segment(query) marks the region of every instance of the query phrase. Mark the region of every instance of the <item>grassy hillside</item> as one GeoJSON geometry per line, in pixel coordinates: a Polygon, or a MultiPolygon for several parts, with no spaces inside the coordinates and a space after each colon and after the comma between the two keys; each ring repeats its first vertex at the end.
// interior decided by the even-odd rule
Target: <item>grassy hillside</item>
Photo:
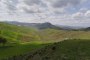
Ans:
{"type": "Polygon", "coordinates": [[[41,42],[39,41],[40,39],[38,34],[37,33],[36,29],[24,27],[25,26],[18,26],[5,23],[1,22],[0,23],[0,36],[5,37],[7,40],[8,42],[4,45],[6,46],[2,46],[2,44],[0,44],[0,59],[1,60],[1,58],[4,58],[12,56],[17,55],[23,54],[33,50],[34,49],[36,49],[37,47],[37,49],[43,46],[41,42]]]}
{"type": "MultiPolygon", "coordinates": [[[[36,51],[37,52],[31,53],[27,53],[29,54],[22,56],[24,55],[16,57],[15,56],[16,59],[15,60],[21,59],[19,58],[22,57],[22,59],[20,60],[90,60],[90,40],[83,40],[85,39],[82,40],[78,39],[80,40],[76,39],[72,39],[74,40],[67,40],[60,42],[49,45],[44,48],[41,49],[36,51]]],[[[12,60],[14,58],[13,56],[12,60]]]]}
{"type": "MultiPolygon", "coordinates": [[[[1,22],[0,23],[0,36],[2,36],[6,38],[8,42],[7,43],[3,48],[2,44],[0,44],[0,59],[3,58],[15,56],[24,55],[25,53],[32,52],[34,50],[40,49],[40,48],[45,46],[46,45],[51,44],[57,42],[58,42],[69,39],[82,39],[84,40],[79,40],[81,41],[77,40],[73,41],[71,40],[67,43],[64,43],[68,41],[63,42],[65,45],[66,46],[67,46],[71,44],[72,42],[72,44],[76,44],[78,43],[79,45],[79,42],[82,42],[80,43],[81,45],[83,41],[84,43],[85,41],[85,45],[87,41],[87,44],[89,44],[90,35],[90,31],[72,31],[62,30],[50,29],[50,28],[42,30],[39,30],[32,28],[21,26],[14,25],[1,22]],[[69,43],[70,41],[70,44],[69,43]]],[[[72,49],[77,47],[78,45],[72,45],[72,47],[69,47],[72,49]]],[[[46,50],[48,49],[42,48],[48,52],[45,52],[45,55],[51,51],[52,50],[48,51],[46,50]]],[[[60,44],[61,47],[62,45],[61,43],[57,43],[54,45],[60,44]]],[[[65,48],[65,50],[64,49],[61,51],[65,51],[66,51],[66,47],[65,48]]],[[[86,45],[84,46],[88,49],[87,47],[89,46],[86,47],[86,45]]],[[[59,49],[56,51],[59,52],[59,49]]],[[[84,47],[79,46],[82,48],[84,47]]],[[[41,57],[44,56],[43,54],[41,57]]],[[[48,46],[47,48],[49,49],[48,46]]],[[[31,59],[33,58],[28,58],[31,59]]]]}
{"type": "Polygon", "coordinates": [[[43,38],[43,40],[50,42],[48,41],[52,42],[50,41],[54,42],[58,42],[66,39],[90,39],[90,31],[75,31],[71,30],[73,31],[61,30],[50,29],[46,29],[39,32],[42,32],[40,33],[43,38]]]}
{"type": "Polygon", "coordinates": [[[31,51],[36,50],[45,46],[44,44],[32,43],[28,43],[24,44],[10,44],[6,46],[2,47],[1,45],[0,48],[0,60],[6,59],[11,57],[14,56],[22,55],[31,51]]]}
{"type": "Polygon", "coordinates": [[[7,38],[9,42],[10,41],[14,41],[21,42],[26,42],[31,41],[40,40],[38,34],[37,36],[37,31],[36,30],[32,28],[28,28],[23,26],[18,26],[5,23],[0,23],[0,36],[3,36],[7,38]]]}
{"type": "Polygon", "coordinates": [[[74,39],[72,38],[77,39],[90,39],[90,31],[71,31],[63,30],[49,29],[50,28],[42,30],[37,30],[33,28],[26,27],[22,26],[18,26],[10,24],[4,23],[0,23],[0,35],[6,37],[8,40],[9,41],[26,42],[35,42],[40,41],[38,42],[42,41],[40,42],[47,42],[45,43],[49,42],[53,42],[60,41],[66,39],[74,39]]]}

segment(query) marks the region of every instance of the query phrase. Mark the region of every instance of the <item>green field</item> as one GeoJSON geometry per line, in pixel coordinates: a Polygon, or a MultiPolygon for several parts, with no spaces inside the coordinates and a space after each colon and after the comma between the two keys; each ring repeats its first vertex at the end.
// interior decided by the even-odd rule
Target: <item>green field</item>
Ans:
{"type": "MultiPolygon", "coordinates": [[[[54,43],[57,43],[54,45],[57,45],[60,47],[63,47],[63,49],[59,48],[61,49],[55,50],[57,51],[53,54],[56,54],[59,56],[64,55],[63,53],[65,52],[66,55],[64,56],[68,55],[69,54],[69,55],[68,59],[69,60],[77,60],[72,57],[73,55],[75,51],[76,56],[75,54],[76,57],[77,53],[76,55],[77,50],[74,50],[74,51],[72,49],[76,49],[79,45],[79,43],[80,45],[81,43],[80,48],[85,48],[85,52],[88,52],[88,54],[90,53],[89,51],[90,35],[90,31],[78,31],[80,30],[75,31],[71,30],[73,31],[69,30],[71,31],[65,30],[50,29],[48,28],[49,29],[38,30],[34,28],[26,27],[22,26],[18,26],[14,25],[1,22],[0,23],[0,36],[5,37],[7,40],[7,44],[6,42],[5,46],[2,46],[2,44],[0,44],[0,59],[4,58],[4,59],[6,58],[10,58],[14,56],[24,55],[25,54],[31,53],[35,50],[36,52],[38,49],[43,50],[43,49],[47,51],[46,53],[45,51],[45,55],[42,55],[41,58],[42,58],[47,55],[48,56],[47,52],[48,53],[51,52],[46,50],[48,49],[43,48],[46,46],[49,50],[49,47],[53,46],[54,43]],[[47,45],[50,45],[48,44],[53,44],[48,47],[47,45]],[[62,40],[70,40],[68,41],[64,41],[62,40]],[[70,51],[70,54],[68,52],[70,50],[71,50],[73,51],[70,51]],[[69,59],[70,56],[73,58],[70,59],[69,59]],[[63,41],[63,42],[61,42],[59,41],[63,41]],[[58,44],[59,44],[61,45],[59,46],[58,44]],[[72,39],[77,39],[75,40],[72,39]],[[70,49],[68,49],[69,47],[70,49]],[[56,53],[60,53],[58,54],[56,53]],[[88,48],[88,51],[87,50],[88,48]]],[[[54,58],[51,58],[55,60],[56,59],[56,55],[54,56],[51,55],[49,56],[54,58]]],[[[33,58],[29,58],[29,59],[34,60],[33,58]]],[[[35,56],[37,55],[33,56],[36,58],[35,56]]],[[[88,56],[87,59],[89,59],[88,56]]],[[[40,60],[39,58],[38,60],[40,60]]],[[[84,60],[83,58],[82,60],[84,60]]],[[[81,51],[82,53],[82,50],[81,51]]],[[[58,57],[57,58],[58,60],[58,57]]]]}
{"type": "Polygon", "coordinates": [[[25,44],[18,44],[3,46],[5,47],[0,46],[0,59],[4,59],[14,56],[16,56],[27,53],[33,50],[35,50],[44,46],[46,46],[44,44],[32,43],[29,43],[25,44]]]}

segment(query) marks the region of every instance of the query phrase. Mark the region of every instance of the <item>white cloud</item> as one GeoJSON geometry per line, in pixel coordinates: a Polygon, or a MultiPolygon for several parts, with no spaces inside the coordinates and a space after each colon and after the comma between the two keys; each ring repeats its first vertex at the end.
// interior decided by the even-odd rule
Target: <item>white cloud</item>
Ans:
{"type": "Polygon", "coordinates": [[[90,18],[90,10],[88,10],[85,14],[86,17],[90,18]]]}
{"type": "Polygon", "coordinates": [[[1,0],[2,5],[0,6],[5,7],[3,8],[7,10],[7,12],[15,12],[17,8],[16,7],[18,3],[18,0],[1,0]]]}
{"type": "Polygon", "coordinates": [[[42,22],[49,21],[56,24],[56,23],[60,24],[58,23],[64,24],[64,23],[68,24],[72,24],[73,22],[73,21],[77,23],[77,19],[79,23],[80,21],[78,20],[89,20],[90,16],[90,10],[84,7],[84,9],[81,5],[86,1],[88,0],[0,0],[0,12],[2,12],[0,15],[1,15],[0,18],[4,20],[8,19],[9,20],[14,20],[19,21],[17,20],[21,21],[38,22],[42,22]],[[76,12],[74,12],[73,14],[69,13],[74,11],[67,11],[67,7],[69,10],[69,8],[73,8],[72,7],[77,9],[76,12]],[[8,15],[11,13],[12,13],[12,15],[8,15]]]}
{"type": "MultiPolygon", "coordinates": [[[[84,3],[82,2],[87,0],[1,0],[1,3],[3,3],[5,7],[6,10],[11,13],[12,12],[13,13],[14,12],[18,13],[19,12],[23,12],[26,13],[24,12],[29,13],[31,14],[32,13],[44,13],[48,11],[48,12],[53,13],[65,13],[66,8],[71,6],[75,6],[73,7],[80,5],[82,3],[84,3]]],[[[2,4],[2,6],[3,6],[3,5],[2,4]]]]}
{"type": "Polygon", "coordinates": [[[84,15],[84,13],[80,12],[78,12],[74,14],[73,13],[72,17],[77,20],[80,19],[78,20],[83,19],[84,15]]]}
{"type": "Polygon", "coordinates": [[[74,14],[72,14],[72,17],[77,20],[85,20],[90,18],[90,10],[88,10],[84,9],[86,10],[82,11],[81,10],[78,12],[74,14]]]}

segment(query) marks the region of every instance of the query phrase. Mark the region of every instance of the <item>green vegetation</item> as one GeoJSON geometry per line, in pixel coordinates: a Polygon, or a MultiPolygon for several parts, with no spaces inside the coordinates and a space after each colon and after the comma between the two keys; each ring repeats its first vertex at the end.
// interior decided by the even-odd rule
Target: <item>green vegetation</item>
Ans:
{"type": "Polygon", "coordinates": [[[52,42],[50,41],[54,42],[57,42],[68,39],[90,39],[90,31],[75,31],[71,30],[73,31],[61,30],[50,29],[46,29],[42,31],[41,34],[43,35],[41,35],[43,38],[43,40],[48,41],[52,42]]]}
{"type": "MultiPolygon", "coordinates": [[[[45,47],[46,48],[43,48],[33,53],[30,53],[24,56],[21,60],[23,59],[24,60],[90,60],[90,40],[82,40],[78,39],[74,39],[72,40],[66,40],[61,42],[55,43],[45,47]]],[[[18,58],[15,60],[20,59],[21,56],[17,57],[14,58],[18,58]]]]}
{"type": "Polygon", "coordinates": [[[13,56],[17,56],[22,54],[22,55],[29,52],[33,50],[35,50],[44,46],[46,46],[44,44],[32,43],[29,43],[25,44],[10,44],[12,45],[8,44],[5,46],[4,47],[0,46],[0,59],[6,59],[13,56]]]}
{"type": "Polygon", "coordinates": [[[4,45],[6,46],[2,46],[2,44],[0,44],[0,59],[4,58],[8,59],[6,58],[11,58],[12,56],[16,57],[14,56],[18,57],[18,58],[23,56],[24,59],[26,57],[27,58],[27,55],[34,54],[34,52],[37,52],[36,54],[32,57],[28,58],[29,59],[33,60],[38,59],[38,60],[42,59],[51,60],[59,60],[57,59],[61,60],[59,59],[63,60],[80,60],[80,59],[77,59],[80,57],[81,59],[81,60],[82,60],[89,59],[90,55],[89,56],[90,52],[88,51],[90,51],[89,47],[90,43],[89,45],[90,41],[90,31],[75,31],[71,30],[73,31],[61,30],[53,29],[47,28],[49,29],[38,30],[34,28],[31,28],[23,26],[19,26],[5,23],[1,22],[0,23],[0,37],[4,37],[7,41],[8,42],[4,45]],[[37,57],[37,54],[39,54],[40,56],[37,57]],[[68,41],[63,41],[63,40],[67,40],[68,41]],[[38,50],[41,52],[39,52],[36,51],[38,50]],[[83,56],[81,55],[79,54],[83,54],[83,56]],[[85,55],[85,59],[83,58],[85,55]],[[83,53],[84,51],[85,53],[85,54],[83,53]],[[72,40],[75,39],[77,40],[72,40]],[[62,41],[64,42],[59,42],[62,41]],[[41,57],[40,59],[38,58],[41,57]],[[41,53],[42,55],[40,55],[41,53]],[[56,44],[53,44],[54,43],[56,44]],[[47,46],[48,45],[50,46],[47,46]],[[56,47],[53,47],[54,46],[56,47]]]}
{"type": "Polygon", "coordinates": [[[3,37],[0,37],[0,44],[4,45],[3,46],[7,43],[7,39],[3,37]]]}
{"type": "Polygon", "coordinates": [[[0,23],[0,35],[6,37],[4,38],[8,38],[6,39],[11,42],[11,41],[14,42],[39,42],[37,41],[42,42],[47,42],[45,43],[52,42],[57,42],[61,40],[61,41],[65,39],[90,39],[90,31],[73,31],[61,30],[51,29],[47,28],[49,29],[39,30],[32,28],[22,26],[18,26],[10,24],[4,23],[0,23]]]}
{"type": "Polygon", "coordinates": [[[37,31],[36,30],[32,28],[28,28],[23,26],[18,26],[5,23],[0,23],[0,35],[6,37],[4,38],[8,38],[6,39],[11,42],[11,41],[14,42],[14,41],[19,42],[25,42],[32,41],[39,40],[39,38],[37,34],[37,31]]]}
{"type": "MultiPolygon", "coordinates": [[[[7,44],[6,42],[5,46],[2,46],[2,44],[0,44],[0,59],[3,58],[10,57],[11,56],[23,54],[33,50],[34,49],[38,48],[43,46],[41,42],[39,40],[39,36],[37,35],[37,31],[36,30],[32,28],[28,28],[23,26],[18,26],[5,23],[1,22],[0,25],[0,37],[2,37],[6,39],[7,40],[7,44]]],[[[1,42],[1,38],[0,40],[1,42]]]]}

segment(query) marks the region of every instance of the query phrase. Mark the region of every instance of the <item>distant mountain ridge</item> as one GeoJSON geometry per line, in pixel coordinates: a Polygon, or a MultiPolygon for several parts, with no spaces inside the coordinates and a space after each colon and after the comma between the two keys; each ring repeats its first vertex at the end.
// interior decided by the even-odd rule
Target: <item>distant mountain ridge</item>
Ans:
{"type": "Polygon", "coordinates": [[[90,31],[90,27],[88,27],[86,28],[82,29],[85,31],[90,31]]]}
{"type": "Polygon", "coordinates": [[[8,23],[20,26],[24,26],[36,28],[41,29],[45,29],[49,28],[54,29],[61,29],[61,28],[52,24],[48,22],[42,23],[26,23],[13,21],[8,21],[10,22],[6,22],[8,23]]]}
{"type": "Polygon", "coordinates": [[[19,26],[23,26],[35,28],[40,29],[45,29],[49,28],[53,29],[66,30],[89,30],[89,27],[85,27],[87,28],[83,27],[77,26],[79,27],[75,26],[77,27],[73,26],[69,26],[59,25],[55,25],[48,22],[42,23],[27,23],[14,21],[4,21],[10,24],[18,25],[19,26]]]}

